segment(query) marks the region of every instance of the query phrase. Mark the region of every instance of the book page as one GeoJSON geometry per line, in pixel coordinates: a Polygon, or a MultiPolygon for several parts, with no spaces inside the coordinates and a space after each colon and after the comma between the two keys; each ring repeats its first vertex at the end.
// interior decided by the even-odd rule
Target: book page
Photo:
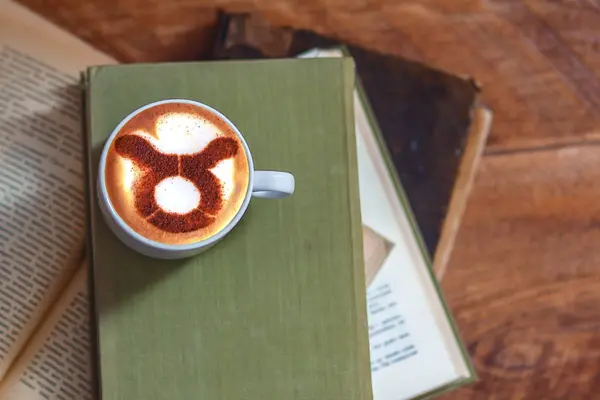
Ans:
{"type": "Polygon", "coordinates": [[[78,72],[90,64],[108,63],[112,61],[18,5],[5,0],[0,0],[0,381],[29,337],[72,274],[81,255],[84,227],[83,163],[82,154],[80,111],[80,93],[78,87],[78,72]]]}
{"type": "Polygon", "coordinates": [[[52,310],[42,326],[7,377],[0,389],[0,398],[4,400],[30,400],[63,399],[92,400],[91,370],[89,344],[90,339],[89,324],[89,310],[87,290],[87,266],[82,266],[77,272],[52,310]]]}
{"type": "Polygon", "coordinates": [[[75,267],[74,262],[79,258],[84,230],[84,208],[81,147],[79,142],[78,93],[75,87],[68,85],[73,79],[7,46],[0,49],[0,180],[0,360],[0,376],[4,373],[37,322],[75,267]]]}

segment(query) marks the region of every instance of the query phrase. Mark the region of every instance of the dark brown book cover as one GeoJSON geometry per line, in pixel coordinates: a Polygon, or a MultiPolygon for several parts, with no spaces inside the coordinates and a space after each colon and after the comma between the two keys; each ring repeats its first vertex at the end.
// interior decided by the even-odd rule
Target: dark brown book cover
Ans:
{"type": "Polygon", "coordinates": [[[420,63],[394,56],[378,53],[321,36],[311,32],[270,26],[264,19],[254,15],[234,14],[222,15],[214,51],[214,59],[241,59],[293,57],[312,48],[327,48],[344,46],[347,52],[354,58],[358,77],[407,197],[429,254],[433,259],[438,278],[442,276],[450,254],[476,170],[490,127],[491,113],[478,104],[479,87],[472,79],[456,76],[420,63]]]}

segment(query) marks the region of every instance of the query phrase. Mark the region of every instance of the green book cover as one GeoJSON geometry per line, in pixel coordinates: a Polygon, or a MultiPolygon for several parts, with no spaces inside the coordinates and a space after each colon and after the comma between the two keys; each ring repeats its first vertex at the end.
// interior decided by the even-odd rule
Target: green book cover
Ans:
{"type": "Polygon", "coordinates": [[[87,71],[86,98],[92,273],[96,323],[99,388],[102,399],[120,400],[187,399],[368,399],[372,397],[365,299],[365,287],[353,109],[354,69],[352,59],[291,60],[160,64],[93,67],[87,71]],[[292,197],[280,200],[254,199],[242,221],[223,241],[197,257],[175,261],[154,260],[140,255],[124,246],[107,228],[97,207],[95,185],[100,151],[109,134],[122,118],[145,103],[168,98],[185,98],[203,102],[222,112],[239,128],[249,144],[257,168],[290,171],[296,176],[296,192],[292,197]]]}

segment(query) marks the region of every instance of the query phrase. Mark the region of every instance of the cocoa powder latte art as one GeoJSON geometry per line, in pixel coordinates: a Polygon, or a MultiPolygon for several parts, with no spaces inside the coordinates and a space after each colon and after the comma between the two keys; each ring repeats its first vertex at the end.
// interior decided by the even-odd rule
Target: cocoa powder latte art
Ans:
{"type": "Polygon", "coordinates": [[[249,187],[249,161],[243,145],[232,127],[225,121],[209,109],[187,103],[170,102],[160,104],[143,110],[128,121],[115,136],[107,152],[105,167],[105,178],[107,194],[116,212],[126,224],[138,234],[150,240],[169,245],[195,243],[209,238],[221,231],[236,215],[242,206],[249,187]]]}

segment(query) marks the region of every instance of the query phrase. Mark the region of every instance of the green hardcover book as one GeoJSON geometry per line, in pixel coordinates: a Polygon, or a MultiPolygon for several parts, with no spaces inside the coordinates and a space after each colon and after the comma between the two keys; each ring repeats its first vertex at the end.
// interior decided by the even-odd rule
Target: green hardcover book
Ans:
{"type": "Polygon", "coordinates": [[[98,385],[102,400],[267,399],[368,399],[372,397],[369,356],[356,147],[353,110],[354,67],[351,58],[102,66],[89,69],[85,78],[88,149],[88,177],[90,205],[92,285],[95,308],[98,385]],[[280,200],[254,199],[240,224],[223,241],[197,257],[176,261],[155,260],[139,255],[123,245],[107,228],[97,207],[95,185],[100,151],[111,130],[129,113],[144,104],[164,98],[186,98],[204,102],[225,114],[242,131],[253,153],[256,168],[290,171],[296,176],[296,192],[292,197],[280,200]]]}

